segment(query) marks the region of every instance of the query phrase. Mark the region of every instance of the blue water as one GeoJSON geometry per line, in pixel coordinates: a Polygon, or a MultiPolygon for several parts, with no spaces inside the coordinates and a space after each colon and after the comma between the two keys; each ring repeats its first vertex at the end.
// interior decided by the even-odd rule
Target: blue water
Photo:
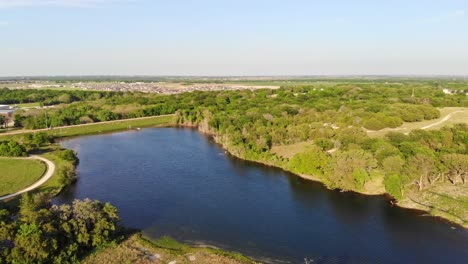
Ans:
{"type": "Polygon", "coordinates": [[[316,263],[468,263],[468,231],[437,218],[424,216],[420,213],[391,206],[384,197],[372,197],[326,190],[321,184],[307,181],[280,170],[240,160],[228,155],[208,138],[193,130],[172,128],[143,129],[145,130],[76,138],[62,142],[63,146],[77,151],[80,159],[78,170],[79,179],[76,184],[63,192],[55,201],[59,203],[70,202],[76,198],[90,198],[112,203],[119,208],[124,225],[143,230],[145,234],[155,238],[164,235],[169,235],[181,241],[214,245],[230,250],[234,250],[267,262],[303,263],[304,258],[312,259],[316,263]]]}

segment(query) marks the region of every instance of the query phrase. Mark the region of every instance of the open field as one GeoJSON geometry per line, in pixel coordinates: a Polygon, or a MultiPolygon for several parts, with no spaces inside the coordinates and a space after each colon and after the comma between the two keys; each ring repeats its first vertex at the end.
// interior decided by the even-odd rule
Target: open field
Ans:
{"type": "Polygon", "coordinates": [[[6,158],[0,158],[0,196],[8,195],[9,194],[14,193],[33,184],[35,182],[43,175],[46,170],[46,166],[41,162],[37,160],[28,159],[6,158]]]}
{"type": "Polygon", "coordinates": [[[387,133],[393,131],[395,132],[408,133],[412,130],[417,129],[423,129],[432,130],[439,129],[444,126],[448,125],[452,125],[458,123],[468,123],[468,107],[447,107],[439,109],[440,113],[440,118],[433,120],[426,120],[421,122],[417,122],[405,123],[401,126],[396,128],[388,128],[377,131],[366,130],[370,137],[383,137],[387,133]]]}
{"type": "Polygon", "coordinates": [[[96,252],[83,260],[82,264],[99,264],[128,263],[142,264],[151,263],[175,263],[180,264],[184,263],[203,264],[207,263],[220,264],[220,263],[227,264],[256,263],[238,253],[231,253],[215,249],[205,248],[193,248],[166,237],[153,242],[142,238],[138,235],[133,235],[122,243],[96,252]]]}

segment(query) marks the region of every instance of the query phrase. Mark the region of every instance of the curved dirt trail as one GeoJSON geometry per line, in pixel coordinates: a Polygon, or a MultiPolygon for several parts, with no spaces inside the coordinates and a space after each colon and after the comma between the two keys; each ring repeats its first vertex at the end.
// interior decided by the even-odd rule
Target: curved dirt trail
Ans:
{"type": "Polygon", "coordinates": [[[31,156],[30,159],[36,159],[42,161],[46,163],[47,167],[46,173],[41,177],[41,179],[32,185],[15,193],[0,197],[0,201],[12,198],[35,189],[39,187],[52,177],[52,176],[55,171],[55,164],[49,160],[39,156],[31,156]]]}

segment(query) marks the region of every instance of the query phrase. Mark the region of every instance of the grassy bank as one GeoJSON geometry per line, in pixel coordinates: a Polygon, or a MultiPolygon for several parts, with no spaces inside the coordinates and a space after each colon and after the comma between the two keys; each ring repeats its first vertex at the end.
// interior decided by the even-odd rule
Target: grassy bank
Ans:
{"type": "Polygon", "coordinates": [[[207,248],[195,248],[178,242],[168,237],[164,237],[154,241],[144,238],[139,233],[130,237],[122,242],[97,251],[85,258],[82,262],[83,264],[120,263],[185,263],[211,263],[238,264],[255,263],[255,262],[237,253],[228,252],[217,249],[207,248]]]}
{"type": "Polygon", "coordinates": [[[67,181],[66,177],[74,176],[75,166],[71,161],[64,160],[59,157],[59,154],[61,150],[59,147],[55,145],[43,154],[41,156],[48,159],[54,163],[56,167],[56,169],[52,177],[45,183],[37,189],[32,192],[35,193],[46,193],[52,195],[50,196],[55,196],[59,194],[63,188],[70,184],[70,181],[67,181]]]}
{"type": "Polygon", "coordinates": [[[45,173],[46,169],[45,164],[40,161],[36,160],[28,159],[4,158],[0,158],[0,170],[1,174],[0,189],[0,196],[2,196],[14,193],[31,185],[39,179],[45,173]]]}
{"type": "Polygon", "coordinates": [[[145,127],[173,125],[174,123],[174,115],[166,115],[164,116],[158,116],[142,118],[128,119],[104,122],[86,124],[63,127],[59,127],[51,129],[25,130],[19,130],[9,133],[0,134],[0,137],[8,139],[21,139],[24,134],[40,132],[45,133],[56,138],[73,137],[78,136],[112,132],[145,127]]]}
{"type": "MultiPolygon", "coordinates": [[[[70,184],[75,180],[75,164],[71,161],[62,159],[59,154],[64,150],[55,144],[46,147],[42,147],[37,155],[38,155],[47,159],[54,163],[56,167],[52,177],[41,186],[29,192],[31,194],[36,194],[40,193],[49,195],[52,197],[58,195],[61,191],[64,188],[70,184]]],[[[17,171],[21,172],[23,169],[30,174],[33,172],[31,165],[26,166],[15,161],[25,161],[38,163],[41,166],[42,172],[29,181],[29,183],[22,183],[15,177],[11,177],[11,182],[18,186],[21,185],[25,185],[23,187],[15,188],[16,191],[31,185],[39,179],[45,173],[46,167],[42,162],[35,160],[13,160],[16,162],[11,164],[11,168],[5,171],[17,171]]],[[[0,205],[2,205],[14,211],[17,209],[20,200],[22,196],[18,196],[7,200],[2,204],[0,201],[0,205]]],[[[0,186],[3,186],[3,174],[4,168],[6,169],[9,167],[2,166],[2,160],[7,160],[7,164],[12,159],[0,158],[0,171],[2,171],[2,182],[0,182],[0,186]]],[[[6,194],[11,192],[7,192],[6,194]]]]}
{"type": "Polygon", "coordinates": [[[156,116],[158,117],[153,117],[141,119],[137,119],[121,120],[113,122],[105,123],[95,123],[87,125],[79,126],[73,126],[71,127],[54,129],[49,131],[48,134],[57,138],[70,137],[93,134],[97,134],[101,133],[112,132],[130,129],[136,129],[142,127],[149,127],[154,126],[167,125],[172,124],[173,120],[173,116],[156,116]]]}

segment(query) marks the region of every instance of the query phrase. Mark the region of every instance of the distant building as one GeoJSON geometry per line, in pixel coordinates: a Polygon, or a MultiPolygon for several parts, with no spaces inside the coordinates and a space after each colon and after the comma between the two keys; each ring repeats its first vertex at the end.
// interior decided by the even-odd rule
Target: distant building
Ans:
{"type": "Polygon", "coordinates": [[[451,90],[446,88],[442,90],[444,91],[443,92],[446,94],[447,94],[451,95],[455,93],[451,90]]]}
{"type": "MultiPolygon", "coordinates": [[[[16,110],[15,108],[11,108],[10,106],[6,105],[0,105],[0,116],[3,116],[5,120],[5,124],[7,124],[11,123],[13,121],[13,117],[14,113],[16,110]]],[[[4,124],[0,124],[0,127],[4,125],[4,124]]]]}

